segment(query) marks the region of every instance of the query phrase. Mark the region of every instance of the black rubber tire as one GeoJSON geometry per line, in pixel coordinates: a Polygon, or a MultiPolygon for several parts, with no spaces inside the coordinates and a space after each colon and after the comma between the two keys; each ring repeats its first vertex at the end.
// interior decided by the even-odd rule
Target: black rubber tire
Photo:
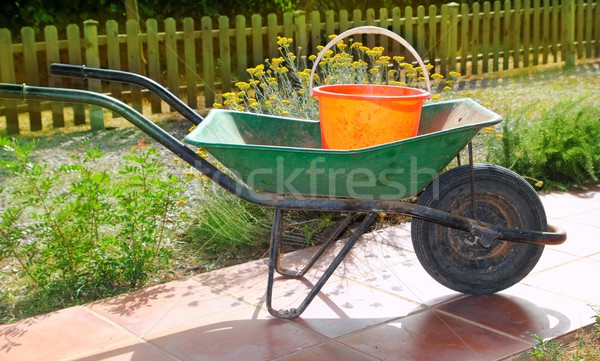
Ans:
{"type": "MultiPolygon", "coordinates": [[[[421,264],[430,275],[441,284],[458,292],[470,294],[488,294],[498,292],[519,282],[532,270],[541,256],[545,246],[496,240],[491,247],[486,249],[476,242],[470,233],[446,227],[435,223],[413,218],[411,226],[412,241],[417,256],[421,264]]],[[[547,229],[547,221],[543,206],[533,187],[517,174],[505,168],[488,164],[474,164],[476,211],[478,220],[494,225],[500,225],[514,228],[541,231],[547,229]]],[[[423,191],[418,200],[418,204],[471,218],[471,194],[469,166],[459,166],[443,173],[429,186],[423,191]]]]}

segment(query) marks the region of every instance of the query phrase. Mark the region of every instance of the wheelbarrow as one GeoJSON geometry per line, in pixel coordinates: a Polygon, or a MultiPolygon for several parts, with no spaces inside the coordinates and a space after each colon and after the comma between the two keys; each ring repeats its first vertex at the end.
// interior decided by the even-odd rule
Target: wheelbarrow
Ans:
{"type": "Polygon", "coordinates": [[[319,121],[287,118],[213,108],[204,118],[163,87],[149,78],[129,72],[63,64],[52,64],[49,71],[55,75],[125,82],[146,88],[169,104],[197,127],[182,142],[123,102],[103,94],[81,90],[0,83],[0,98],[74,102],[100,106],[119,114],[156,141],[226,190],[246,201],[274,210],[269,254],[266,306],[270,314],[279,318],[295,318],[302,314],[343,260],[381,212],[411,216],[411,237],[418,260],[434,279],[448,288],[467,294],[488,294],[497,292],[516,284],[532,270],[541,256],[545,245],[557,245],[567,240],[564,230],[547,224],[544,208],[534,188],[519,175],[508,169],[489,164],[474,164],[471,141],[481,129],[499,123],[502,117],[470,99],[460,99],[423,105],[418,133],[415,137],[353,150],[322,149],[319,121]],[[347,214],[325,241],[300,269],[288,269],[281,263],[283,214],[287,210],[327,211],[347,214]],[[298,307],[280,310],[272,307],[275,273],[288,278],[302,278],[360,214],[357,226],[298,307]],[[469,163],[445,170],[448,165],[467,146],[469,163]],[[215,164],[199,155],[191,146],[203,147],[219,164],[215,164]]]}

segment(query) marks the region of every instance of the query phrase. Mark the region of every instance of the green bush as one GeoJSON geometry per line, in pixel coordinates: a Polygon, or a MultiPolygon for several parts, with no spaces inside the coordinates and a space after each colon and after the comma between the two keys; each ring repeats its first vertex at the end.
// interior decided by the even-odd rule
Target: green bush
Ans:
{"type": "Polygon", "coordinates": [[[587,97],[570,100],[564,100],[536,114],[534,110],[535,105],[524,107],[507,116],[501,127],[501,134],[486,142],[489,153],[487,160],[512,169],[539,186],[544,186],[547,190],[556,189],[567,189],[574,186],[580,187],[592,181],[597,181],[600,169],[600,107],[593,104],[587,97]]]}
{"type": "Polygon", "coordinates": [[[4,263],[13,264],[20,279],[10,292],[6,291],[2,296],[11,300],[19,310],[12,311],[13,315],[3,314],[1,318],[21,317],[21,313],[50,311],[55,308],[108,296],[142,285],[160,267],[164,268],[171,258],[168,228],[177,224],[176,209],[180,201],[182,188],[181,181],[174,176],[165,174],[163,164],[158,161],[156,150],[141,143],[127,155],[117,176],[95,168],[103,154],[96,148],[89,148],[71,163],[54,170],[32,160],[33,143],[23,144],[0,137],[0,145],[5,153],[0,161],[0,169],[13,176],[6,207],[0,216],[0,260],[4,263]]]}

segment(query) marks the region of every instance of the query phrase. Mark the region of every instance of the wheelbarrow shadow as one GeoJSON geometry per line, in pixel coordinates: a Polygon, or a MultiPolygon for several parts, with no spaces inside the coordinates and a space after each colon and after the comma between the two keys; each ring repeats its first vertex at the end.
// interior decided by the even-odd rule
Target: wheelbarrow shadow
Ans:
{"type": "Polygon", "coordinates": [[[262,304],[257,307],[249,307],[246,313],[242,312],[226,320],[200,324],[193,322],[187,325],[144,337],[142,342],[131,344],[83,357],[77,360],[127,359],[134,360],[169,359],[171,355],[178,359],[195,360],[269,360],[293,354],[297,357],[303,352],[308,352],[301,359],[315,355],[351,359],[357,356],[346,345],[372,357],[381,358],[391,354],[398,355],[399,359],[417,359],[421,356],[434,357],[443,356],[450,352],[459,359],[497,359],[503,356],[502,352],[514,353],[523,352],[534,345],[533,334],[546,338],[557,337],[570,329],[571,323],[568,317],[557,311],[536,306],[529,301],[518,297],[500,294],[481,296],[469,296],[454,294],[427,301],[404,314],[391,315],[387,317],[370,317],[370,310],[365,308],[363,317],[350,317],[347,311],[352,305],[339,306],[326,294],[320,293],[317,299],[334,313],[335,317],[313,317],[309,311],[302,317],[292,320],[281,320],[270,317],[262,304]]]}

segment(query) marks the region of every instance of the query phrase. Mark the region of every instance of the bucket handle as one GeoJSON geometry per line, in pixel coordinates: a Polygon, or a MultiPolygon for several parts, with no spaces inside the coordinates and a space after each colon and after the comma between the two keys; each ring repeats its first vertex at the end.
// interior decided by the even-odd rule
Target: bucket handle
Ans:
{"type": "Polygon", "coordinates": [[[397,41],[405,47],[415,58],[423,71],[427,89],[430,95],[431,93],[431,88],[429,76],[427,69],[423,61],[415,49],[403,38],[399,35],[389,30],[380,27],[372,26],[362,26],[353,28],[343,32],[331,40],[319,53],[313,65],[310,76],[309,85],[309,93],[312,98],[313,94],[313,80],[318,64],[325,54],[325,52],[332,48],[337,42],[352,35],[361,34],[374,34],[385,35],[397,41]]]}

